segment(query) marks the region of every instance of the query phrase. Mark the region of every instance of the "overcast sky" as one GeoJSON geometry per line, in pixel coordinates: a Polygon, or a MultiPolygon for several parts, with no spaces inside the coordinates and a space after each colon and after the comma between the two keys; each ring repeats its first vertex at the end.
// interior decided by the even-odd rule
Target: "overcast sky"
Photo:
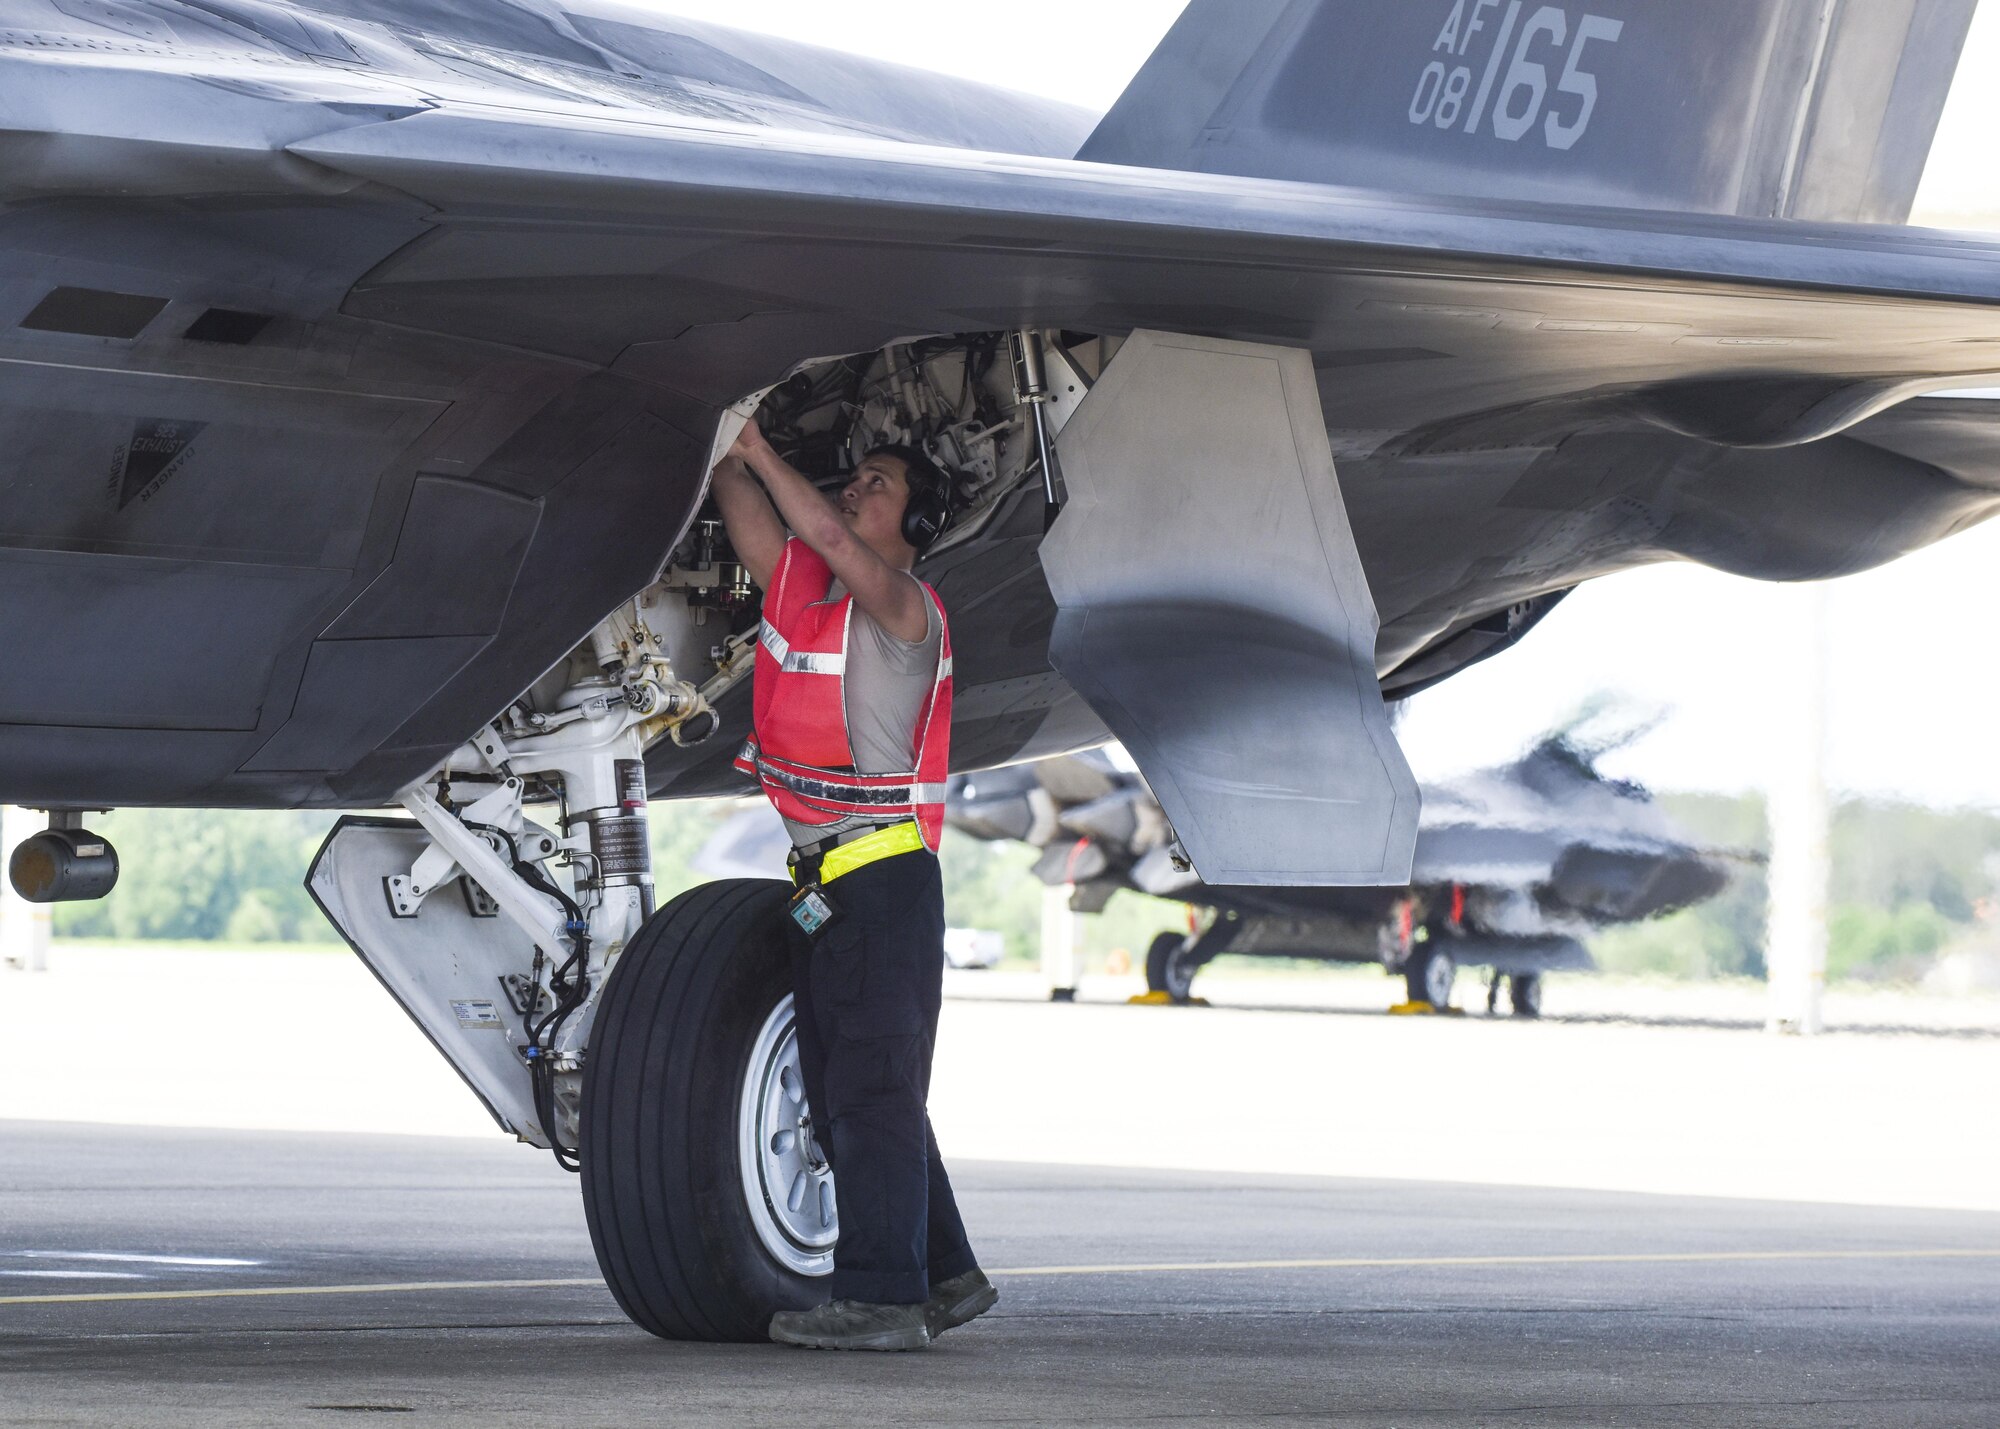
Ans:
{"type": "MultiPolygon", "coordinates": [[[[1519,647],[1416,700],[1402,734],[1420,776],[1502,759],[1586,700],[1605,692],[1664,713],[1655,731],[1605,762],[1608,769],[1664,789],[1758,788],[1792,733],[1767,670],[1794,634],[1786,591],[1680,564],[1624,574],[1585,586],[1519,647]]],[[[1836,786],[1865,793],[2000,806],[2000,756],[1991,732],[2000,703],[2000,648],[1987,613],[2000,606],[2000,521],[1873,573],[1833,583],[1828,766],[1836,786]]],[[[709,0],[663,0],[649,8],[760,30],[998,84],[1102,110],[1115,99],[1183,7],[1179,0],[1019,0],[995,8],[940,4],[933,0],[872,0],[864,6],[770,0],[755,6],[709,0]]],[[[2000,4],[1984,0],[1919,200],[1918,222],[1999,226],[2000,184],[1992,156],[2000,121],[2000,4]]]]}

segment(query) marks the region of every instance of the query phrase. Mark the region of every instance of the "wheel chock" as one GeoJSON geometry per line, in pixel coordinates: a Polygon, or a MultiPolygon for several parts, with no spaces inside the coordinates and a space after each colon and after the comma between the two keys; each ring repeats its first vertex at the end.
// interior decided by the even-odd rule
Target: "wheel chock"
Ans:
{"type": "Polygon", "coordinates": [[[1206,999],[1192,996],[1184,999],[1176,999],[1171,993],[1155,990],[1132,996],[1127,999],[1127,1005],[1138,1006],[1182,1006],[1205,1007],[1211,1006],[1206,999]]]}
{"type": "Polygon", "coordinates": [[[1465,1016],[1464,1010],[1454,1006],[1438,1007],[1426,1001],[1408,1001],[1393,1005],[1387,1009],[1389,1016],[1465,1016]]]}

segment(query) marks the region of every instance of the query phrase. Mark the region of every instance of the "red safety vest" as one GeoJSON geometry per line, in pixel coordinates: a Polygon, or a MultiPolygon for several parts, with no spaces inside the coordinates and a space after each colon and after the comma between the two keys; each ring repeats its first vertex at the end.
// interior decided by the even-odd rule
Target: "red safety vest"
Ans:
{"type": "Polygon", "coordinates": [[[764,602],[754,674],[753,733],[734,763],[738,769],[757,778],[778,812],[795,823],[820,826],[863,815],[886,823],[915,818],[927,847],[936,852],[943,827],[952,703],[952,651],[942,603],[929,585],[922,587],[938,614],[941,634],[937,675],[914,732],[915,769],[887,774],[857,774],[847,724],[844,682],[853,596],[827,600],[834,576],[825,561],[804,542],[792,538],[785,547],[764,602]]]}

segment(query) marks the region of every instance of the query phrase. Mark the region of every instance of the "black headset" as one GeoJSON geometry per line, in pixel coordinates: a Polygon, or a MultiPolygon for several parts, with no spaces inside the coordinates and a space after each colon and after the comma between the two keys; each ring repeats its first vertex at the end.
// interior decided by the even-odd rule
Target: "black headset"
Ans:
{"type": "Polygon", "coordinates": [[[863,459],[882,456],[901,460],[905,466],[908,492],[901,524],[901,534],[906,543],[921,554],[940,538],[950,525],[952,492],[950,480],[936,462],[918,448],[905,445],[883,445],[870,450],[863,459]]]}

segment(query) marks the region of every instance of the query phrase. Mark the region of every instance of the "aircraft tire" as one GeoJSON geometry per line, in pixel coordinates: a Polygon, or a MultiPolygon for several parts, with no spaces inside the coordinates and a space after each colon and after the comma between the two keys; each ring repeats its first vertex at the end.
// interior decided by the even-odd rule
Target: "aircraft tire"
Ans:
{"type": "Polygon", "coordinates": [[[789,1001],[788,949],[781,920],[790,885],[770,880],[736,879],[702,885],[659,908],[618,958],[603,994],[584,1067],[580,1129],[582,1194],[594,1251],[614,1298],[639,1326],[664,1339],[763,1342],[774,1311],[809,1307],[825,1299],[820,1280],[780,1261],[767,1246],[746,1193],[743,1146],[744,1093],[756,1059],[789,1001]]]}
{"type": "Polygon", "coordinates": [[[1199,966],[1181,955],[1187,940],[1183,935],[1161,931],[1150,943],[1145,961],[1148,991],[1167,993],[1177,1001],[1187,1001],[1191,995],[1192,980],[1199,966]]]}
{"type": "Polygon", "coordinates": [[[1456,961],[1450,952],[1437,946],[1434,938],[1431,943],[1418,945],[1404,966],[1407,998],[1412,1003],[1422,1002],[1441,1009],[1448,1006],[1456,974],[1456,961]]]}
{"type": "Polygon", "coordinates": [[[1508,979],[1508,992],[1512,1015],[1518,1018],[1533,1019],[1541,1017],[1543,980],[1539,973],[1511,975],[1508,979]]]}

